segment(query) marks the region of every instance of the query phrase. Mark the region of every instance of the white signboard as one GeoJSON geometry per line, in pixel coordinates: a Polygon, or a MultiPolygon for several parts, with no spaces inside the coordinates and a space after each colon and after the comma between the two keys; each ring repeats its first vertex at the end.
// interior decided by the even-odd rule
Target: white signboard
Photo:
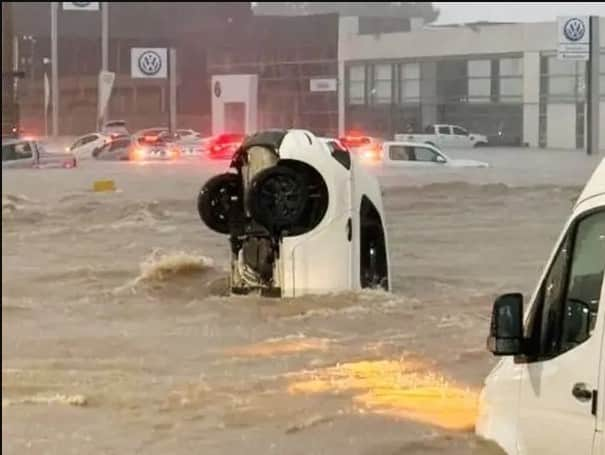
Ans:
{"type": "Polygon", "coordinates": [[[557,55],[559,60],[589,60],[590,30],[589,16],[569,16],[567,17],[559,17],[557,23],[558,30],[557,34],[558,38],[558,48],[557,55]]]}
{"type": "Polygon", "coordinates": [[[150,78],[165,79],[167,76],[167,68],[168,64],[167,53],[167,48],[131,48],[131,78],[150,78]]]}
{"type": "Polygon", "coordinates": [[[63,2],[63,10],[76,11],[99,11],[99,2],[63,2]]]}
{"type": "Polygon", "coordinates": [[[310,92],[331,92],[337,90],[337,80],[334,78],[325,78],[321,79],[310,79],[310,92]]]}

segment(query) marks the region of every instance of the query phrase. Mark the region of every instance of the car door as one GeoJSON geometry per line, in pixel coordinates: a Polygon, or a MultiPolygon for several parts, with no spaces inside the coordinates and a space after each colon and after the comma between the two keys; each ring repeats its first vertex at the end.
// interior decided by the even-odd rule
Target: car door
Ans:
{"type": "Polygon", "coordinates": [[[469,132],[463,128],[456,126],[452,126],[452,140],[455,144],[455,147],[462,148],[467,148],[472,146],[471,142],[469,138],[469,132]]]}
{"type": "Polygon", "coordinates": [[[438,133],[437,138],[438,143],[436,145],[443,147],[455,147],[454,138],[451,132],[451,127],[447,125],[441,125],[436,128],[438,133]]]}
{"type": "Polygon", "coordinates": [[[522,364],[519,417],[518,444],[520,455],[548,455],[591,454],[597,427],[599,366],[601,362],[605,306],[599,304],[603,297],[603,271],[605,267],[605,210],[602,206],[584,213],[571,224],[537,293],[526,322],[527,355],[516,360],[522,364]]]}

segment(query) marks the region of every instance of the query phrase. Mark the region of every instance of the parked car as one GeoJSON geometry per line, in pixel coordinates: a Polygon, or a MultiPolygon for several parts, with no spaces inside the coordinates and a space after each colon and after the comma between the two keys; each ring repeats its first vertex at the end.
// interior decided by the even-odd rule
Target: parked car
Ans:
{"type": "Polygon", "coordinates": [[[213,159],[231,159],[236,151],[243,142],[246,136],[245,134],[235,133],[224,133],[208,139],[205,145],[205,152],[207,156],[213,159]]]}
{"type": "Polygon", "coordinates": [[[457,168],[470,167],[489,167],[488,163],[472,160],[453,159],[448,156],[438,148],[430,144],[409,142],[386,142],[381,145],[379,154],[371,153],[365,153],[360,156],[361,162],[388,167],[453,167],[457,168]]]}
{"type": "Polygon", "coordinates": [[[66,150],[72,153],[79,158],[92,156],[95,149],[101,148],[107,142],[111,140],[111,137],[100,133],[91,133],[80,137],[66,150]]]}
{"type": "Polygon", "coordinates": [[[460,148],[470,148],[488,145],[488,140],[486,136],[474,133],[470,133],[464,128],[456,125],[442,124],[435,124],[426,127],[424,133],[405,133],[395,134],[394,141],[402,141],[428,143],[439,147],[460,148]]]}
{"type": "Polygon", "coordinates": [[[45,168],[52,167],[73,168],[77,167],[77,159],[75,155],[69,152],[65,153],[51,153],[46,150],[43,145],[34,140],[16,139],[2,139],[2,169],[25,168],[45,168]]]}
{"type": "Polygon", "coordinates": [[[605,159],[598,167],[580,195],[546,265],[524,315],[522,293],[503,294],[494,303],[487,348],[502,359],[487,377],[480,401],[476,432],[483,437],[497,442],[508,454],[539,455],[603,455],[605,450],[605,305],[604,272],[605,268],[605,159]]]}

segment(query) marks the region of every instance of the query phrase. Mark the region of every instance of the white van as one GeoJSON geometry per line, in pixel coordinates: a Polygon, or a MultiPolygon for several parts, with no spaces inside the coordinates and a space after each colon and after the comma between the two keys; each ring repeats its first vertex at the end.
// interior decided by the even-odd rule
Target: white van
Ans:
{"type": "Polygon", "coordinates": [[[498,298],[494,304],[488,344],[489,350],[496,355],[505,356],[487,377],[480,401],[480,407],[476,430],[482,437],[496,441],[508,454],[531,455],[605,455],[605,440],[603,434],[605,423],[605,315],[603,276],[605,265],[605,159],[598,167],[579,198],[546,267],[523,318],[523,299],[521,294],[507,294],[498,298]]]}

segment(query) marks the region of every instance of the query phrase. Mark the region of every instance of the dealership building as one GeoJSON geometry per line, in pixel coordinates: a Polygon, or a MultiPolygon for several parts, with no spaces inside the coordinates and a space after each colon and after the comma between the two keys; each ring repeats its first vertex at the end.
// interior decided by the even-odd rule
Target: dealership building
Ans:
{"type": "MultiPolygon", "coordinates": [[[[386,33],[378,33],[357,17],[340,17],[338,50],[339,72],[339,131],[343,133],[353,129],[388,138],[408,128],[419,130],[432,123],[447,123],[458,124],[476,133],[486,134],[495,143],[554,148],[583,148],[586,135],[586,61],[562,61],[557,58],[557,23],[481,23],[445,26],[427,26],[421,18],[401,21],[386,33]]],[[[605,132],[605,33],[601,33],[600,90],[600,130],[605,132]]],[[[600,19],[601,30],[605,30],[605,19],[600,19]]]]}

